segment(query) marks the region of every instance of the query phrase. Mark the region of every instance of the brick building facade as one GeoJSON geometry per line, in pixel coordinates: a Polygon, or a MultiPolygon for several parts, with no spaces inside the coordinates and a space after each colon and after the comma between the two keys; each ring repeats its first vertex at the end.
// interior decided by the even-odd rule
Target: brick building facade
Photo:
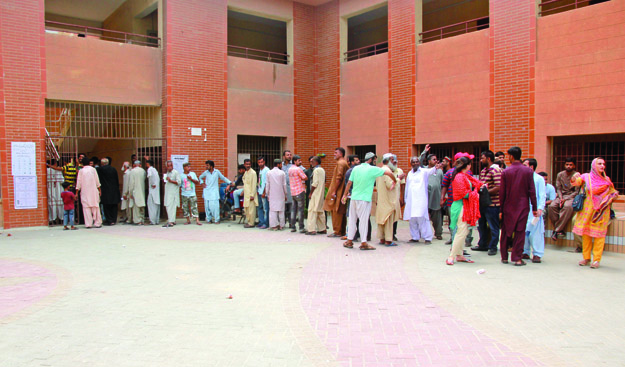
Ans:
{"type": "MultiPolygon", "coordinates": [[[[374,148],[380,155],[390,150],[398,155],[403,169],[408,167],[409,156],[419,152],[429,142],[441,156],[460,150],[478,151],[486,146],[497,152],[518,144],[526,157],[537,157],[541,169],[555,174],[564,155],[576,155],[586,170],[590,155],[611,153],[606,159],[622,163],[625,150],[625,35],[625,3],[621,1],[590,1],[581,6],[570,0],[561,0],[567,6],[553,11],[536,0],[474,0],[470,1],[378,0],[260,0],[251,2],[242,0],[130,0],[116,4],[135,10],[116,13],[94,0],[79,8],[54,0],[7,1],[0,2],[0,164],[2,208],[5,228],[47,224],[46,171],[46,136],[66,155],[82,150],[89,155],[111,155],[117,168],[133,152],[158,154],[160,165],[173,154],[187,155],[195,171],[202,171],[205,159],[212,159],[223,173],[232,178],[241,156],[273,155],[286,148],[304,157],[325,153],[324,165],[329,173],[333,169],[332,153],[335,146],[346,146],[351,153],[374,148]],[[13,141],[36,142],[39,180],[37,209],[15,210],[10,146],[13,141]],[[269,52],[254,35],[247,44],[230,42],[229,31],[254,32],[252,24],[269,29],[265,34],[283,30],[287,62],[275,62],[282,52],[269,52]],[[73,127],[79,113],[67,107],[63,121],[60,112],[68,102],[90,105],[92,115],[80,117],[90,126],[107,126],[110,140],[102,140],[98,129],[79,132],[73,127]],[[362,48],[355,59],[345,57],[351,35],[367,33],[385,34],[386,42],[362,48]],[[258,143],[245,151],[238,145],[241,135],[258,143]],[[157,31],[159,40],[139,41],[139,35],[157,31]],[[280,144],[267,149],[268,139],[278,137],[280,144]],[[89,7],[100,10],[100,17],[86,13],[89,7]],[[382,8],[386,19],[373,18],[382,8]],[[69,23],[91,28],[70,27],[69,23]]],[[[625,168],[613,166],[609,172],[619,187],[625,187],[625,168]]]]}

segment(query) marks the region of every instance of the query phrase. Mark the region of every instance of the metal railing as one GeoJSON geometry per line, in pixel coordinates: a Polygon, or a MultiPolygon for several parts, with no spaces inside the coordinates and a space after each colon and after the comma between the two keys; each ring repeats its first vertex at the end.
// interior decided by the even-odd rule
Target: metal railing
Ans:
{"type": "Polygon", "coordinates": [[[288,54],[256,49],[237,46],[232,45],[228,45],[228,55],[238,57],[262,61],[266,61],[276,63],[284,64],[288,64],[289,58],[288,54]]]}
{"type": "Polygon", "coordinates": [[[107,29],[86,26],[59,22],[46,20],[45,22],[46,30],[75,34],[79,37],[95,37],[102,40],[133,44],[155,47],[160,47],[161,41],[159,37],[138,34],[107,29]]]}
{"type": "Polygon", "coordinates": [[[597,3],[609,1],[609,0],[597,2],[592,0],[549,0],[545,1],[543,0],[539,5],[541,10],[539,13],[540,16],[553,14],[574,9],[581,7],[585,7],[597,3]],[[544,7],[548,7],[550,9],[544,9],[544,7]]]}
{"type": "Polygon", "coordinates": [[[388,41],[383,42],[372,45],[363,47],[356,49],[350,50],[344,53],[344,61],[350,61],[379,54],[388,52],[388,41]]]}
{"type": "Polygon", "coordinates": [[[471,32],[478,30],[489,28],[489,16],[470,20],[426,31],[419,34],[421,43],[437,40],[471,32]]]}

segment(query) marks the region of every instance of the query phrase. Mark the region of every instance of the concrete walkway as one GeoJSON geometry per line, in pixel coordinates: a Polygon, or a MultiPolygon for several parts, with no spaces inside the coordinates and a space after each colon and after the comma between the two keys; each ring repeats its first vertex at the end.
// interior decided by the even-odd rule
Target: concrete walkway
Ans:
{"type": "Polygon", "coordinates": [[[600,270],[578,267],[579,254],[548,247],[543,264],[530,264],[522,268],[500,264],[498,256],[474,253],[475,264],[444,265],[449,247],[439,240],[428,246],[407,244],[408,232],[405,222],[399,226],[400,246],[367,251],[343,249],[341,241],[319,236],[251,229],[225,222],[221,225],[185,226],[180,224],[173,228],[117,226],[100,229],[69,231],[54,229],[2,231],[0,241],[0,366],[463,366],[529,366],[622,365],[622,342],[625,338],[624,293],[619,291],[625,279],[625,256],[606,252],[600,270]]]}

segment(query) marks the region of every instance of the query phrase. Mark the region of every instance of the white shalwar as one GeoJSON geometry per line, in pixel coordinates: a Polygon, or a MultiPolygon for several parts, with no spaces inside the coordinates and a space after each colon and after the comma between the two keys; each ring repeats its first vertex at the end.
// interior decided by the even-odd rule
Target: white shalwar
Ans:
{"type": "Polygon", "coordinates": [[[405,196],[404,220],[409,220],[410,233],[413,240],[419,240],[422,238],[427,241],[431,241],[433,237],[433,230],[429,219],[428,206],[428,187],[429,175],[436,173],[436,167],[428,168],[419,167],[416,172],[412,169],[408,174],[406,179],[405,196]]]}
{"type": "Polygon", "coordinates": [[[149,167],[147,171],[148,185],[149,183],[148,194],[148,198],[147,202],[149,218],[151,224],[155,225],[159,223],[160,219],[160,181],[158,171],[153,167],[149,167]]]}

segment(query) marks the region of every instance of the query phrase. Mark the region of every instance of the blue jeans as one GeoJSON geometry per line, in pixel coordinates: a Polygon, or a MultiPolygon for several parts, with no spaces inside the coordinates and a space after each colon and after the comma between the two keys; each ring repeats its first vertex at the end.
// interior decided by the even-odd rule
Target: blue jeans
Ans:
{"type": "Polygon", "coordinates": [[[235,209],[239,209],[240,207],[240,203],[239,205],[240,199],[240,197],[243,193],[243,189],[238,189],[233,192],[234,203],[234,207],[235,209]]]}
{"type": "Polygon", "coordinates": [[[64,226],[67,226],[69,222],[72,225],[70,226],[74,226],[74,209],[70,209],[72,210],[64,210],[63,220],[64,224],[64,226]]]}
{"type": "Polygon", "coordinates": [[[259,226],[269,226],[269,206],[268,199],[266,198],[262,198],[262,196],[258,195],[259,204],[257,208],[258,212],[259,222],[259,226]]]}
{"type": "Polygon", "coordinates": [[[477,246],[482,249],[497,250],[499,242],[500,232],[500,227],[499,214],[500,208],[497,206],[491,206],[484,208],[480,208],[481,216],[478,229],[480,235],[480,239],[477,246]]]}

